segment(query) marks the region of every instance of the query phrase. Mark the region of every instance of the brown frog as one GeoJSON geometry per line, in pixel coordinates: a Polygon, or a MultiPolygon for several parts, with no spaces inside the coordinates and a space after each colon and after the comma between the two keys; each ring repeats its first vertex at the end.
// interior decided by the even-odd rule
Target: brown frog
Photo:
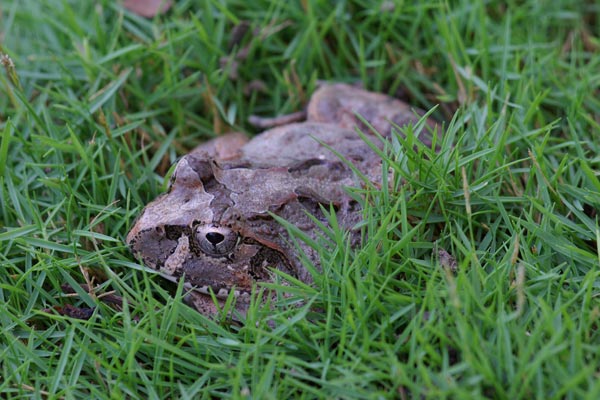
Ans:
{"type": "MultiPolygon", "coordinates": [[[[272,282],[274,268],[305,282],[311,282],[311,277],[300,261],[297,248],[291,240],[287,231],[273,216],[288,220],[312,240],[317,237],[319,230],[309,214],[326,224],[326,218],[320,208],[334,206],[340,226],[350,231],[352,242],[357,243],[361,234],[354,227],[360,221],[361,211],[357,202],[348,195],[346,187],[359,185],[360,181],[350,167],[333,150],[355,166],[369,180],[377,182],[382,175],[380,158],[354,130],[358,127],[381,147],[381,143],[356,115],[360,115],[384,136],[389,136],[392,128],[389,120],[401,127],[420,118],[408,105],[396,99],[343,84],[331,84],[320,87],[313,95],[308,106],[306,121],[282,126],[268,130],[248,141],[242,134],[225,135],[206,143],[180,159],[175,168],[168,191],[146,206],[127,237],[127,242],[137,257],[147,266],[159,271],[162,276],[173,281],[184,279],[191,304],[202,313],[213,316],[218,311],[211,294],[221,302],[232,293],[236,298],[235,308],[243,316],[248,306],[251,292],[258,282],[272,282]]],[[[301,242],[300,248],[314,265],[319,266],[318,254],[309,246],[301,242]]],[[[433,129],[425,129],[422,141],[430,146],[433,129]]]]}

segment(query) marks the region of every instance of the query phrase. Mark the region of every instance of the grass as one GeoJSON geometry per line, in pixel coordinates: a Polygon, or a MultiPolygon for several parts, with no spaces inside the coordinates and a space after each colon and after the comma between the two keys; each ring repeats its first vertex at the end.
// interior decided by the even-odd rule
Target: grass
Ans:
{"type": "Polygon", "coordinates": [[[167,15],[150,21],[125,12],[111,1],[5,0],[0,6],[0,51],[11,56],[0,76],[0,393],[7,398],[401,398],[594,399],[600,397],[600,231],[597,212],[600,207],[600,101],[600,44],[599,5],[588,1],[450,2],[317,1],[179,1],[167,15]],[[165,175],[176,158],[209,137],[230,130],[255,131],[246,123],[248,115],[274,116],[303,108],[317,80],[361,82],[369,89],[397,95],[444,123],[444,142],[439,155],[413,143],[415,130],[405,127],[406,140],[395,139],[382,157],[392,172],[388,188],[365,191],[364,247],[350,250],[343,233],[334,228],[324,232],[321,244],[323,272],[315,277],[315,287],[296,286],[292,293],[308,301],[304,306],[253,306],[244,327],[207,319],[185,305],[182,292],[139,266],[122,242],[140,208],[165,189],[165,175]],[[56,311],[67,305],[94,308],[90,320],[71,319],[56,311]],[[233,26],[247,20],[254,32],[231,45],[233,26]],[[124,299],[119,309],[109,306],[98,297],[113,292],[124,299]],[[265,91],[247,91],[252,80],[264,82],[265,91]],[[88,280],[97,288],[91,293],[78,286],[88,280]],[[241,60],[234,57],[246,45],[249,57],[241,60]],[[75,295],[65,294],[64,283],[77,288],[75,295]]]}

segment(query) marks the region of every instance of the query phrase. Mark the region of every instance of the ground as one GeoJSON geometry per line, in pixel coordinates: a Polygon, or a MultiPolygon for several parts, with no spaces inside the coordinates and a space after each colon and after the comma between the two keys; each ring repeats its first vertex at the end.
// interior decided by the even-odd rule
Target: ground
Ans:
{"type": "Polygon", "coordinates": [[[511,398],[600,398],[600,231],[597,212],[600,206],[600,103],[598,99],[600,52],[599,6],[593,1],[426,1],[178,1],[166,14],[147,19],[125,11],[114,1],[4,0],[0,6],[0,183],[0,391],[2,397],[87,398],[511,398]],[[228,131],[258,132],[247,122],[250,115],[269,117],[302,110],[318,81],[348,81],[401,98],[426,111],[443,126],[444,138],[438,153],[417,144],[413,127],[402,129],[407,139],[393,141],[382,156],[390,185],[356,193],[365,203],[364,231],[368,238],[360,248],[351,249],[343,232],[331,228],[315,246],[322,252],[323,272],[315,271],[315,286],[291,283],[292,296],[272,305],[253,305],[244,326],[206,318],[185,305],[183,288],[168,284],[134,259],[122,241],[143,206],[165,189],[172,162],[202,141],[228,131]]]}

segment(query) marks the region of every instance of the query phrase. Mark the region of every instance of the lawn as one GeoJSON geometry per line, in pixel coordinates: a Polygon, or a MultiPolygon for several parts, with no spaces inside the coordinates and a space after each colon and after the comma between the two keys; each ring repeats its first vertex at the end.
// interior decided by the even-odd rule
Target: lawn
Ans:
{"type": "Polygon", "coordinates": [[[600,5],[592,1],[353,1],[181,0],[165,14],[149,20],[125,11],[113,1],[3,0],[0,5],[0,180],[0,398],[245,398],[268,399],[307,398],[600,399],[600,99],[600,5]],[[253,304],[244,325],[204,317],[185,304],[183,287],[168,283],[134,259],[123,240],[143,206],[166,189],[172,163],[196,145],[226,131],[259,132],[248,123],[249,115],[274,116],[302,110],[319,80],[361,83],[366,89],[388,93],[426,111],[443,126],[444,144],[438,153],[415,143],[413,126],[402,128],[407,141],[394,140],[382,155],[391,179],[387,187],[362,191],[365,241],[360,248],[350,248],[344,231],[326,228],[318,245],[323,259],[313,287],[294,285],[292,297],[271,305],[253,304]],[[70,311],[90,313],[80,319],[70,311]]]}

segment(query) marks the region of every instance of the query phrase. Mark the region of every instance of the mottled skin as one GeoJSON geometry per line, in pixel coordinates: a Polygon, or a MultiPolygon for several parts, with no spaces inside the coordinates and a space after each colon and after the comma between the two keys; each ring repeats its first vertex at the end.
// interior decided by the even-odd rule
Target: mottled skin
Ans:
{"type": "MultiPolygon", "coordinates": [[[[324,85],[314,93],[308,106],[306,122],[290,124],[266,131],[249,141],[241,134],[225,135],[200,146],[178,162],[168,191],[146,206],[127,237],[127,242],[139,259],[168,279],[176,281],[184,277],[186,287],[191,290],[189,298],[192,305],[203,314],[212,315],[218,311],[209,293],[221,301],[233,291],[236,297],[236,310],[243,315],[247,308],[251,292],[256,283],[272,281],[272,269],[277,269],[310,283],[310,276],[300,262],[286,230],[271,216],[276,215],[292,223],[311,238],[316,238],[318,230],[306,212],[326,223],[319,205],[334,206],[340,226],[350,230],[354,241],[359,241],[359,232],[351,230],[360,219],[360,208],[343,188],[360,184],[353,172],[328,146],[350,161],[369,179],[377,181],[381,175],[380,157],[353,131],[357,125],[368,135],[373,135],[355,115],[360,114],[382,135],[389,136],[391,131],[390,121],[402,126],[419,118],[406,103],[381,94],[373,93],[343,84],[324,85]]],[[[318,256],[311,248],[301,243],[302,249],[313,263],[318,266],[318,256]]],[[[373,143],[382,143],[373,136],[373,143]]],[[[423,142],[430,144],[429,137],[423,142]]]]}

